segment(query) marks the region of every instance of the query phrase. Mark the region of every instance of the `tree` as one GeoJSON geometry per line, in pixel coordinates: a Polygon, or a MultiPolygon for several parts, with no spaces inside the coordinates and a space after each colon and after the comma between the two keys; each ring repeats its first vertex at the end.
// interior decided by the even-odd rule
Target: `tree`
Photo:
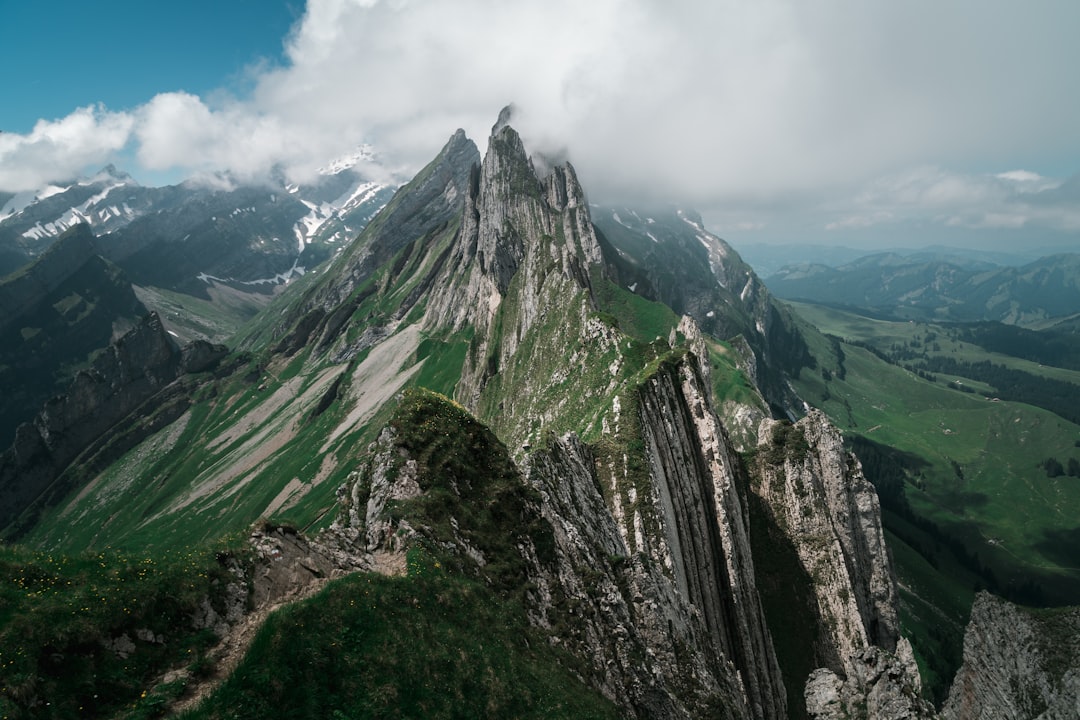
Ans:
{"type": "Polygon", "coordinates": [[[1042,466],[1046,472],[1048,477],[1058,477],[1064,475],[1064,469],[1061,463],[1055,458],[1050,457],[1046,459],[1042,464],[1042,466]]]}

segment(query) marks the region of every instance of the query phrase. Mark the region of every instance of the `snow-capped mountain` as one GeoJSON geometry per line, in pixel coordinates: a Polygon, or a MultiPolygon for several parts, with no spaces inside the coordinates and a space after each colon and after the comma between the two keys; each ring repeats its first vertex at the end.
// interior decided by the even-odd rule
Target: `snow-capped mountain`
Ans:
{"type": "Polygon", "coordinates": [[[101,252],[124,267],[131,258],[136,281],[177,288],[201,278],[228,282],[264,284],[327,259],[342,242],[355,236],[392,195],[397,183],[369,180],[356,166],[373,162],[372,149],[365,147],[328,164],[313,181],[297,185],[278,180],[258,184],[238,183],[227,177],[187,181],[178,185],[156,188],[143,187],[127,174],[110,165],[92,177],[49,186],[30,192],[0,195],[0,276],[13,271],[40,255],[60,235],[75,225],[86,223],[100,239],[101,252]],[[142,265],[154,269],[149,278],[137,270],[142,265]],[[153,249],[160,246],[168,248],[163,259],[153,249]]]}
{"type": "Polygon", "coordinates": [[[0,211],[0,272],[7,273],[41,254],[55,239],[71,227],[81,223],[88,224],[96,234],[105,234],[124,226],[153,207],[164,189],[143,188],[128,175],[109,165],[92,177],[55,185],[48,185],[37,190],[7,195],[0,211]]]}

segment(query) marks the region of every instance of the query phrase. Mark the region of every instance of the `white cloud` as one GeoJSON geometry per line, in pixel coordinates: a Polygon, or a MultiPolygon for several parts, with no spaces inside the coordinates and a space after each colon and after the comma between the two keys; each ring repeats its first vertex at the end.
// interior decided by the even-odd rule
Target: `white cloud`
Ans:
{"type": "Polygon", "coordinates": [[[0,189],[25,190],[37,188],[47,183],[71,179],[88,165],[102,164],[127,143],[132,127],[132,117],[122,113],[111,113],[101,107],[90,106],[78,109],[62,119],[54,121],[39,120],[29,134],[0,133],[0,189]]]}
{"type": "Polygon", "coordinates": [[[921,214],[936,222],[991,223],[993,211],[1030,222],[1068,222],[1069,212],[993,207],[993,203],[1015,203],[1021,193],[1047,200],[1053,183],[1040,175],[1080,170],[1080,94],[1069,92],[1078,58],[1073,30],[1080,25],[1080,4],[977,0],[852,3],[841,0],[674,0],[524,0],[311,0],[287,40],[284,66],[257,68],[249,97],[164,92],[126,116],[98,111],[82,138],[101,137],[92,154],[39,157],[0,150],[0,186],[36,175],[26,168],[56,165],[38,178],[102,159],[129,137],[138,160],[148,169],[230,170],[239,177],[258,175],[276,164],[301,177],[362,142],[371,142],[391,168],[415,172],[459,126],[482,146],[500,107],[513,100],[520,108],[515,123],[531,148],[568,154],[595,199],[668,201],[696,205],[708,215],[736,218],[744,227],[775,226],[776,216],[814,209],[815,227],[871,227],[921,214]],[[107,116],[126,132],[108,133],[107,116]]]}
{"type": "Polygon", "coordinates": [[[1035,225],[1055,231],[1072,232],[1080,229],[1080,203],[1068,193],[1057,192],[1065,183],[1061,180],[1045,177],[1027,170],[1014,170],[988,175],[955,173],[935,166],[926,166],[883,177],[871,183],[846,207],[833,208],[833,214],[841,216],[824,224],[827,230],[850,230],[911,221],[928,221],[950,227],[974,229],[1017,229],[1035,225]]]}

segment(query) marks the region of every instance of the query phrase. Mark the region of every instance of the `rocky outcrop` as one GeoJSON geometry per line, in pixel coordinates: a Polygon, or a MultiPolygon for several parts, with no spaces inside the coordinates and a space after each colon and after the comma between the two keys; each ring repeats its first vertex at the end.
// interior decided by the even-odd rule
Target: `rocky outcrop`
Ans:
{"type": "Polygon", "coordinates": [[[811,673],[806,692],[807,711],[814,717],[918,717],[926,716],[932,710],[919,699],[920,682],[909,644],[899,636],[898,593],[884,540],[879,503],[873,486],[866,480],[856,459],[844,449],[840,434],[821,412],[814,410],[796,424],[766,420],[760,429],[755,477],[752,487],[772,520],[795,551],[812,589],[806,613],[819,630],[814,648],[805,648],[819,669],[811,673]]]}
{"type": "Polygon", "coordinates": [[[374,271],[411,243],[429,237],[434,230],[456,221],[462,211],[463,202],[469,187],[471,174],[480,161],[479,151],[461,129],[454,133],[440,152],[412,181],[400,188],[388,204],[370,223],[358,239],[339,256],[325,274],[327,280],[313,288],[278,328],[277,336],[284,336],[298,324],[310,323],[299,343],[305,342],[308,336],[318,337],[327,325],[333,325],[333,316],[347,310],[333,329],[331,335],[338,334],[351,313],[359,304],[355,291],[371,278],[374,271]]]}
{"type": "Polygon", "coordinates": [[[91,357],[137,323],[147,312],[122,271],[98,255],[94,237],[87,226],[79,225],[61,236],[51,248],[33,264],[0,281],[0,448],[10,444],[19,425],[30,420],[38,408],[53,395],[64,392],[71,379],[72,368],[84,366],[91,357]]]}
{"type": "Polygon", "coordinates": [[[461,228],[442,275],[430,298],[425,326],[459,330],[471,325],[476,337],[455,395],[468,406],[474,408],[488,379],[513,358],[523,337],[553,308],[589,288],[590,266],[600,262],[601,253],[583,192],[569,163],[553,167],[543,178],[539,177],[516,131],[508,125],[505,111],[490,137],[488,151],[466,194],[461,228]],[[499,313],[506,298],[513,298],[508,312],[499,313]]]}
{"type": "Polygon", "coordinates": [[[958,672],[941,715],[946,720],[987,720],[991,718],[1057,720],[1080,717],[1080,653],[1076,641],[1080,634],[1080,608],[1066,608],[1036,611],[1019,607],[983,591],[976,598],[964,639],[963,665],[958,672]]]}
{"type": "Polygon", "coordinates": [[[728,243],[708,231],[699,215],[689,209],[655,208],[597,208],[593,215],[602,234],[605,266],[614,281],[635,293],[664,303],[681,315],[690,315],[708,335],[729,341],[743,337],[752,367],[748,369],[762,395],[777,414],[794,417],[801,413],[801,403],[784,376],[797,376],[800,367],[813,366],[814,361],[790,311],[775,301],[764,284],[728,243]]]}
{"type": "Polygon", "coordinates": [[[602,493],[593,452],[572,434],[556,439],[529,457],[528,482],[541,493],[543,516],[551,523],[559,552],[556,570],[543,576],[538,613],[541,623],[553,629],[559,643],[591,662],[597,673],[596,686],[640,718],[668,718],[717,716],[735,718],[761,717],[751,709],[739,672],[721,650],[700,606],[673,581],[670,571],[644,552],[635,552],[627,545],[627,529],[616,521],[602,493]],[[568,618],[561,607],[573,608],[568,618]]]}
{"type": "Polygon", "coordinates": [[[574,653],[592,669],[586,679],[623,708],[629,718],[785,718],[784,692],[754,586],[743,511],[735,490],[734,469],[690,356],[640,390],[650,458],[642,493],[631,507],[621,504],[630,488],[620,487],[617,501],[609,495],[604,460],[572,434],[554,438],[529,455],[521,474],[491,432],[446,400],[417,392],[404,395],[400,412],[369,449],[368,458],[339,494],[343,512],[326,535],[366,556],[368,566],[404,569],[407,549],[420,544],[447,554],[442,561],[513,594],[526,587],[525,604],[533,623],[548,630],[553,642],[574,653]]]}
{"type": "Polygon", "coordinates": [[[198,373],[213,369],[218,363],[228,355],[230,349],[224,345],[212,343],[204,340],[195,340],[181,348],[180,369],[182,373],[198,373]]]}
{"type": "Polygon", "coordinates": [[[857,718],[872,720],[912,720],[935,717],[932,708],[921,698],[917,667],[911,647],[906,639],[900,638],[895,655],[875,646],[868,646],[848,661],[846,678],[827,668],[820,668],[811,673],[805,688],[805,698],[808,716],[822,720],[851,720],[857,718]]]}
{"type": "Polygon", "coordinates": [[[639,391],[639,419],[648,462],[654,518],[658,531],[645,539],[648,550],[669,572],[679,592],[700,612],[710,638],[740,672],[755,717],[786,717],[784,687],[758,597],[747,526],[748,518],[736,487],[736,464],[721,427],[711,407],[709,386],[702,382],[696,356],[687,355],[678,360],[663,364],[639,391]]]}

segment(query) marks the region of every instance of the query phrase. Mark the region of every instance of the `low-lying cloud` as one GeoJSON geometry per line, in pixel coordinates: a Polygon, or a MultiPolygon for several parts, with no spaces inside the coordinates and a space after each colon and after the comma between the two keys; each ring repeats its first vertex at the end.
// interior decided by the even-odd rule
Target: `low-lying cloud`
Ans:
{"type": "Polygon", "coordinates": [[[938,222],[987,227],[1024,221],[1074,229],[1075,214],[1045,193],[1061,183],[1039,173],[1072,174],[1080,157],[1080,94],[1070,91],[1078,58],[1072,35],[1080,23],[1080,5],[975,1],[880,3],[720,0],[713,2],[637,0],[551,0],[508,3],[494,0],[312,0],[286,41],[283,65],[258,69],[249,97],[202,97],[168,91],[125,113],[86,107],[55,123],[42,123],[28,135],[0,135],[0,188],[23,189],[65,177],[127,149],[149,170],[228,171],[243,179],[279,167],[299,179],[364,141],[374,144],[388,169],[415,171],[461,126],[482,146],[500,107],[513,101],[520,110],[514,122],[533,150],[566,152],[595,197],[693,204],[731,219],[731,228],[766,228],[772,215],[814,206],[819,228],[867,228],[920,212],[938,222]]]}

